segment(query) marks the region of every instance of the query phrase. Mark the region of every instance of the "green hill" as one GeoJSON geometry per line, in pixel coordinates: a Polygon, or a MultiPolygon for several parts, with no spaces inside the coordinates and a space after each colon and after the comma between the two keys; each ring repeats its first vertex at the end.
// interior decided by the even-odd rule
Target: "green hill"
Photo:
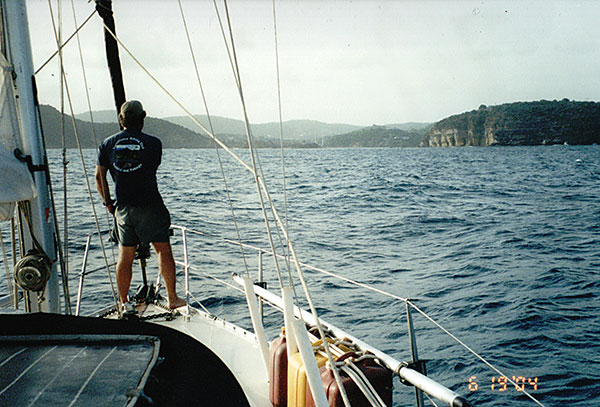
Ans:
{"type": "MultiPolygon", "coordinates": [[[[327,123],[311,120],[289,120],[282,123],[284,139],[295,140],[299,142],[320,142],[321,138],[329,136],[348,132],[360,128],[360,126],[345,124],[327,123]]],[[[211,116],[211,121],[216,134],[233,134],[246,135],[244,121],[217,116],[211,116]]],[[[259,124],[251,124],[251,128],[253,136],[279,140],[280,136],[280,126],[278,122],[271,122],[259,124]]],[[[198,127],[188,116],[176,116],[164,118],[169,121],[185,127],[193,131],[199,131],[198,127]]],[[[199,121],[202,125],[209,129],[206,115],[194,115],[194,118],[199,121]]]]}
{"type": "Polygon", "coordinates": [[[413,131],[411,132],[395,128],[389,128],[386,126],[380,126],[375,125],[348,133],[325,138],[323,142],[323,147],[414,147],[419,146],[423,136],[423,131],[413,131]]]}
{"type": "MultiPolygon", "coordinates": [[[[144,132],[155,135],[161,139],[164,148],[203,148],[212,147],[213,143],[208,137],[197,134],[183,127],[164,120],[149,117],[145,119],[144,132]]],[[[118,132],[119,128],[116,122],[110,123],[99,122],[94,125],[96,137],[90,121],[75,119],[75,123],[82,148],[96,148],[103,139],[118,132]]],[[[47,148],[62,148],[62,132],[61,115],[59,111],[49,105],[41,105],[42,122],[47,148]]],[[[66,148],[76,148],[77,144],[70,116],[64,116],[66,148]]]]}
{"type": "MultiPolygon", "coordinates": [[[[160,137],[164,148],[214,148],[214,142],[209,137],[167,120],[150,117],[146,117],[144,125],[144,132],[160,137]]],[[[87,148],[96,148],[103,139],[118,132],[119,128],[116,122],[116,114],[111,111],[94,112],[94,127],[88,119],[90,114],[82,114],[76,115],[75,123],[82,147],[87,148]]],[[[62,128],[60,112],[53,107],[42,104],[41,109],[43,125],[47,148],[62,148],[62,128]]],[[[217,137],[229,147],[234,148],[247,148],[247,137],[243,134],[217,133],[217,137]]],[[[76,148],[77,145],[70,116],[64,116],[66,148],[76,148]]],[[[255,136],[255,144],[257,148],[278,148],[280,144],[279,137],[274,138],[255,136]]],[[[315,143],[299,140],[286,140],[284,144],[286,148],[311,148],[318,147],[315,143]]]]}
{"type": "MultiPolygon", "coordinates": [[[[117,114],[115,110],[101,110],[99,111],[93,111],[93,117],[94,123],[112,123],[116,124],[118,121],[117,114]]],[[[89,112],[80,113],[75,115],[75,118],[84,121],[91,121],[90,118],[89,112]]]]}
{"type": "MultiPolygon", "coordinates": [[[[284,145],[288,148],[343,147],[411,147],[418,146],[424,134],[432,125],[431,123],[400,123],[383,126],[362,127],[343,123],[328,123],[312,120],[290,120],[283,122],[284,145]]],[[[247,147],[246,130],[243,121],[219,116],[211,116],[213,128],[218,137],[230,147],[241,148],[247,147]]],[[[191,148],[196,147],[206,147],[202,145],[186,145],[179,135],[181,127],[195,134],[203,132],[192,119],[186,116],[175,116],[165,118],[153,123],[153,128],[156,134],[171,134],[174,130],[168,127],[165,122],[174,124],[178,126],[175,136],[167,136],[173,138],[171,145],[177,147],[186,146],[191,148]]],[[[251,125],[252,133],[259,148],[278,148],[280,144],[280,123],[271,122],[251,125]]],[[[116,123],[116,114],[112,111],[94,112],[94,122],[99,123],[109,122],[116,123]]],[[[195,119],[208,129],[210,128],[206,115],[194,115],[195,119]]],[[[75,116],[84,121],[89,120],[89,114],[83,113],[75,116]]]]}

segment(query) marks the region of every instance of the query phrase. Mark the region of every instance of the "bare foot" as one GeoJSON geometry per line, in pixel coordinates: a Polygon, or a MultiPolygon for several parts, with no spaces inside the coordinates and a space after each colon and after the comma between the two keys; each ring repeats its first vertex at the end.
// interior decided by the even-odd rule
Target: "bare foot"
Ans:
{"type": "Polygon", "coordinates": [[[184,299],[177,297],[173,302],[169,301],[168,307],[171,309],[175,309],[187,305],[186,301],[184,299]]]}

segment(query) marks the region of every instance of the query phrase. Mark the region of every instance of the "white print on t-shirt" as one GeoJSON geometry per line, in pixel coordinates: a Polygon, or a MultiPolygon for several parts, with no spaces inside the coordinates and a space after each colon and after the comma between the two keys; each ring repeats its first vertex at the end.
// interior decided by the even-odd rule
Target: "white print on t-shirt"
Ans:
{"type": "Polygon", "coordinates": [[[142,168],[141,154],[144,149],[144,145],[143,142],[136,138],[132,137],[129,137],[118,140],[113,148],[115,152],[113,166],[118,172],[128,173],[136,171],[142,168]]]}

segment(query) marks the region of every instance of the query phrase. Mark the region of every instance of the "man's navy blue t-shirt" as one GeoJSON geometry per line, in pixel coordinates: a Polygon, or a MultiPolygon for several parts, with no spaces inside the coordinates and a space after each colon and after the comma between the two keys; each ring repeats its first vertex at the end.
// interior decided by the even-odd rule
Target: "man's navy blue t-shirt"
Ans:
{"type": "Polygon", "coordinates": [[[108,169],[115,183],[117,203],[141,207],[163,202],[158,190],[156,176],[157,169],[161,162],[162,146],[160,139],[141,132],[142,131],[125,130],[107,138],[99,146],[97,164],[108,169]]]}

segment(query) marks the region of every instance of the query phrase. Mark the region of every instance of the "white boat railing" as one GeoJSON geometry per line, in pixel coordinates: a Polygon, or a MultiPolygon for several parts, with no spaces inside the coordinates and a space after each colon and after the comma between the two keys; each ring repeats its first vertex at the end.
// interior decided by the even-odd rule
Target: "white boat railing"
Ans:
{"type": "MultiPolygon", "coordinates": [[[[474,357],[479,360],[490,369],[497,373],[501,377],[506,378],[507,383],[511,384],[523,395],[530,399],[532,402],[541,407],[546,407],[539,400],[517,383],[507,374],[491,363],[451,332],[418,307],[411,299],[404,298],[369,285],[329,271],[300,262],[299,264],[305,269],[329,276],[343,281],[349,284],[374,292],[392,299],[406,303],[409,334],[413,359],[411,366],[419,365],[420,361],[415,358],[417,354],[416,349],[416,342],[414,338],[414,332],[412,325],[411,309],[421,315],[453,340],[474,357]]],[[[259,253],[259,269],[261,269],[262,259],[263,254],[273,257],[273,253],[269,250],[226,238],[219,237],[187,228],[187,232],[207,237],[215,238],[220,242],[226,244],[240,246],[246,249],[254,250],[259,253]]],[[[198,271],[207,277],[231,287],[229,283],[198,269],[198,271]]],[[[419,407],[420,397],[417,390],[417,404],[419,407]]],[[[277,253],[276,257],[284,259],[286,257],[277,253]]],[[[262,284],[262,278],[258,281],[262,284]]],[[[194,268],[191,264],[189,268],[194,268]]],[[[414,386],[418,389],[420,386],[414,386]]]]}
{"type": "MultiPolygon", "coordinates": [[[[417,406],[423,405],[419,390],[424,392],[449,406],[456,407],[464,407],[469,406],[468,401],[458,394],[431,379],[413,368],[418,366],[416,346],[409,307],[407,307],[407,314],[409,322],[409,335],[411,339],[411,353],[413,357],[412,363],[398,361],[390,356],[329,323],[319,318],[322,325],[337,338],[343,338],[353,343],[358,349],[372,353],[381,361],[382,365],[398,375],[403,383],[413,385],[417,390],[417,406]]],[[[189,307],[190,299],[194,297],[190,289],[190,271],[192,267],[189,261],[188,246],[188,232],[206,236],[206,234],[177,225],[172,225],[172,229],[180,230],[183,249],[183,261],[176,260],[176,264],[183,267],[185,296],[189,307]]],[[[88,254],[90,245],[90,236],[88,236],[82,264],[82,268],[79,274],[79,284],[77,297],[76,316],[80,312],[83,295],[84,277],[97,271],[103,270],[104,266],[91,270],[86,270],[88,254]]],[[[269,291],[260,284],[252,284],[253,292],[261,302],[265,301],[279,311],[283,310],[283,299],[269,291]]],[[[258,247],[225,239],[220,240],[227,244],[242,245],[246,248],[255,250],[258,254],[258,260],[259,280],[262,280],[262,257],[264,253],[270,254],[269,251],[258,247]]],[[[310,325],[315,325],[316,321],[311,313],[294,306],[295,315],[310,325]]],[[[246,286],[243,278],[233,274],[233,280],[242,287],[246,286]]],[[[262,325],[262,312],[255,309],[253,314],[258,316],[262,325]]],[[[226,283],[222,280],[213,277],[216,281],[226,283]]],[[[247,289],[239,291],[249,291],[247,289]]]]}
{"type": "MultiPolygon", "coordinates": [[[[531,394],[516,383],[506,374],[492,364],[432,318],[410,300],[398,296],[377,288],[305,263],[299,263],[303,268],[341,280],[347,283],[405,303],[407,312],[408,331],[412,358],[411,362],[400,362],[392,358],[387,360],[388,366],[398,374],[404,383],[409,383],[415,386],[418,407],[424,404],[419,390],[453,407],[469,406],[469,402],[456,393],[433,381],[425,375],[424,362],[419,359],[416,345],[416,341],[412,321],[411,310],[416,311],[485,365],[503,377],[536,405],[543,407],[545,406],[531,394]],[[411,367],[424,371],[424,375],[411,367]]],[[[211,237],[224,244],[237,246],[258,252],[258,266],[259,276],[254,288],[259,298],[259,305],[263,300],[272,305],[274,304],[259,293],[267,292],[263,279],[262,259],[264,254],[274,256],[271,251],[260,247],[178,226],[172,225],[173,228],[184,229],[186,234],[190,233],[206,237],[211,237]]],[[[232,285],[228,282],[194,267],[188,263],[185,279],[189,281],[189,270],[193,269],[211,279],[234,289],[244,292],[241,288],[232,285]]],[[[366,343],[357,340],[357,344],[369,347],[366,343]]],[[[348,336],[345,332],[339,331],[341,337],[348,336]]],[[[286,259],[284,255],[276,254],[278,258],[286,259]]],[[[175,262],[183,267],[185,263],[175,262]]],[[[330,330],[332,325],[325,323],[330,330]]],[[[275,306],[277,310],[281,311],[281,307],[275,306]]]]}
{"type": "MultiPolygon", "coordinates": [[[[81,270],[78,275],[78,281],[79,279],[76,301],[75,315],[79,317],[81,310],[81,305],[83,298],[83,292],[85,277],[89,275],[102,270],[106,270],[106,265],[92,269],[93,270],[87,270],[88,258],[91,245],[91,240],[93,235],[97,235],[99,233],[97,232],[86,235],[86,242],[82,261],[81,270]]],[[[116,266],[116,260],[115,262],[109,263],[108,266],[112,267],[116,266]]],[[[110,232],[102,231],[102,234],[110,232]]]]}
{"type": "MultiPolygon", "coordinates": [[[[300,263],[305,268],[322,273],[405,302],[406,307],[411,358],[410,362],[399,361],[327,322],[319,318],[319,322],[338,338],[349,338],[360,349],[374,354],[382,363],[386,367],[398,375],[403,383],[412,385],[416,388],[417,406],[423,406],[421,391],[451,407],[463,407],[469,405],[468,401],[453,391],[427,377],[423,364],[419,359],[412,321],[411,308],[417,311],[435,324],[440,326],[410,301],[370,286],[306,264],[300,263]]],[[[259,301],[260,307],[264,301],[278,311],[283,311],[283,300],[278,296],[267,290],[263,282],[263,254],[272,255],[271,251],[255,246],[224,238],[220,238],[179,225],[171,225],[172,229],[180,230],[183,254],[183,261],[175,260],[178,266],[183,267],[185,296],[189,305],[193,298],[206,312],[210,313],[192,293],[190,285],[190,275],[192,270],[219,283],[242,292],[246,291],[238,286],[244,287],[243,280],[237,276],[232,276],[235,284],[210,274],[191,264],[188,249],[188,233],[192,234],[212,238],[223,244],[241,246],[245,249],[249,249],[258,253],[258,264],[259,282],[253,284],[253,289],[259,301]]],[[[104,267],[89,271],[85,270],[86,253],[80,275],[80,284],[77,300],[77,312],[79,312],[82,297],[84,276],[103,269],[104,267]]],[[[296,316],[300,317],[309,324],[313,325],[317,322],[310,313],[295,306],[296,316]]],[[[480,356],[464,345],[468,351],[472,353],[493,369],[498,371],[480,356]]],[[[543,406],[540,402],[524,391],[522,392],[537,404],[543,406]]],[[[262,322],[262,308],[257,312],[262,322]]],[[[442,327],[444,332],[455,338],[449,333],[442,327]]],[[[277,256],[283,258],[282,254],[277,256]]],[[[456,339],[461,345],[461,341],[456,339]]]]}
{"type": "MultiPolygon", "coordinates": [[[[417,407],[423,404],[420,390],[451,407],[465,407],[470,405],[467,400],[455,392],[429,378],[413,368],[419,365],[410,309],[407,303],[407,313],[411,351],[413,359],[411,363],[398,361],[390,356],[329,323],[319,318],[322,325],[337,338],[349,340],[359,349],[374,354],[382,363],[386,367],[399,376],[403,383],[413,385],[417,389],[417,407]]],[[[258,272],[259,284],[253,284],[253,291],[260,300],[264,300],[278,310],[283,311],[284,306],[282,298],[269,291],[262,285],[263,279],[262,257],[264,253],[273,255],[270,251],[254,246],[226,239],[219,239],[224,243],[244,246],[244,248],[255,250],[258,254],[258,272]]],[[[206,234],[177,225],[172,225],[173,229],[181,230],[184,262],[176,261],[176,264],[184,267],[185,293],[189,305],[189,299],[191,295],[189,282],[191,265],[189,261],[187,243],[187,232],[207,236],[206,234]]],[[[295,315],[310,325],[315,325],[317,321],[311,313],[294,306],[295,315]]],[[[239,286],[244,287],[247,283],[246,279],[234,274],[233,279],[239,286]]],[[[247,286],[244,291],[248,292],[247,286]]]]}

